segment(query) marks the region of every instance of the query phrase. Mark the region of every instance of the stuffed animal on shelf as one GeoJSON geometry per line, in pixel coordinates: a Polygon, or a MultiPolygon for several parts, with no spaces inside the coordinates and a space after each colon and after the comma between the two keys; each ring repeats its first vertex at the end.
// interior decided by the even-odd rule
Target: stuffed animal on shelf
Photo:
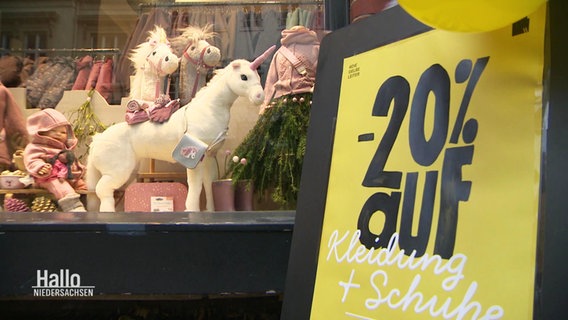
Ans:
{"type": "Polygon", "coordinates": [[[46,189],[56,198],[59,205],[64,212],[82,212],[86,211],[76,190],[85,190],[86,186],[83,179],[85,166],[77,161],[75,157],[59,156],[71,154],[77,145],[78,141],[68,120],[62,113],[54,109],[48,108],[34,113],[27,118],[27,127],[31,140],[24,150],[24,162],[26,169],[34,179],[38,187],[46,189]]]}
{"type": "MultiPolygon", "coordinates": [[[[180,142],[188,135],[208,145],[212,145],[227,129],[230,118],[230,108],[239,96],[248,98],[252,104],[260,105],[264,99],[264,91],[256,70],[259,64],[263,62],[275,48],[274,46],[252,62],[240,59],[234,60],[224,68],[217,70],[210,82],[198,92],[191,102],[174,113],[169,120],[161,124],[148,121],[133,126],[123,122],[111,126],[103,132],[94,136],[90,147],[87,172],[87,182],[90,190],[95,190],[100,202],[100,212],[115,212],[114,191],[124,185],[130,178],[140,159],[149,158],[171,162],[175,162],[173,153],[180,142]]],[[[195,168],[187,170],[188,195],[185,204],[186,211],[200,211],[200,193],[205,186],[207,212],[214,210],[211,185],[217,174],[214,152],[208,152],[195,168]]],[[[184,149],[180,156],[193,154],[184,149]]]]}
{"type": "Polygon", "coordinates": [[[135,70],[132,80],[131,89],[125,117],[127,123],[134,124],[150,120],[158,122],[165,122],[179,107],[179,100],[174,100],[170,99],[169,94],[170,80],[169,75],[176,71],[179,65],[179,59],[173,52],[165,31],[162,27],[156,26],[154,30],[150,31],[147,40],[139,45],[134,49],[129,57],[135,70]]]}
{"type": "Polygon", "coordinates": [[[178,91],[182,106],[187,104],[206,83],[208,74],[210,70],[214,69],[221,59],[220,49],[207,42],[217,34],[210,31],[212,25],[208,25],[203,28],[191,26],[179,30],[182,34],[171,39],[172,47],[180,58],[180,67],[178,91]]]}

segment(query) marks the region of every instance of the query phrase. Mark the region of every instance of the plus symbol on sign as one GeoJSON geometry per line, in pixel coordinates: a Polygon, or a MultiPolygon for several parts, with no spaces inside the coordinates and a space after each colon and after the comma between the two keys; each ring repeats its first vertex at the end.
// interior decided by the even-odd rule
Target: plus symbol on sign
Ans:
{"type": "Polygon", "coordinates": [[[340,280],[339,285],[344,288],[344,293],[341,301],[344,303],[351,288],[360,288],[360,284],[356,283],[353,283],[353,279],[355,271],[356,270],[352,269],[348,282],[341,281],[340,280]]]}

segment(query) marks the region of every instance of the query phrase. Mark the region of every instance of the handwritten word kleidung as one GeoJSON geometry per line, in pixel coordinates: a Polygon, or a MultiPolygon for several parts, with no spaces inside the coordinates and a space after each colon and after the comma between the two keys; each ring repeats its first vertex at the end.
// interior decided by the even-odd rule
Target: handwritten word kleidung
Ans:
{"type": "MultiPolygon", "coordinates": [[[[457,253],[447,260],[442,259],[438,254],[430,256],[426,254],[417,259],[415,250],[406,256],[403,249],[395,253],[398,243],[398,234],[394,233],[388,242],[388,246],[377,250],[367,248],[359,242],[360,230],[355,231],[349,238],[350,231],[344,231],[341,235],[339,230],[335,230],[329,238],[328,243],[327,261],[332,260],[337,263],[358,264],[366,264],[384,268],[376,269],[369,278],[368,284],[376,295],[365,299],[364,305],[367,310],[374,310],[384,305],[392,309],[400,309],[404,311],[413,311],[417,313],[428,311],[432,317],[441,316],[447,319],[451,318],[462,319],[467,315],[471,319],[489,320],[502,318],[504,311],[500,305],[493,305],[484,310],[480,302],[472,301],[477,290],[477,282],[472,281],[461,301],[457,299],[447,298],[443,300],[436,295],[427,298],[419,289],[422,274],[416,274],[406,290],[398,288],[387,288],[389,276],[388,267],[392,267],[423,272],[429,272],[442,277],[441,287],[447,292],[455,290],[461,280],[465,278],[463,273],[467,260],[465,255],[457,253]]],[[[360,289],[364,284],[354,283],[355,269],[352,269],[348,282],[340,281],[338,285],[344,288],[342,303],[349,298],[349,291],[355,288],[360,289]]]]}

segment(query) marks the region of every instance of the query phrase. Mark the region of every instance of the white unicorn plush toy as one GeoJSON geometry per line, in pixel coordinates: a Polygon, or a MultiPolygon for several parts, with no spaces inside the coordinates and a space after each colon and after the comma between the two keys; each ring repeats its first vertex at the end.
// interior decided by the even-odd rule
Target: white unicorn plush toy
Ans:
{"type": "MultiPolygon", "coordinates": [[[[238,96],[246,97],[257,106],[264,101],[264,91],[256,68],[275,50],[274,45],[252,62],[241,59],[234,60],[223,69],[217,70],[210,82],[198,92],[191,102],[172,114],[171,118],[162,124],[148,121],[133,125],[123,122],[111,126],[103,132],[94,136],[90,148],[87,164],[87,183],[90,190],[95,190],[100,202],[100,212],[115,212],[114,192],[129,180],[140,159],[149,158],[173,162],[172,152],[185,134],[190,134],[210,146],[228,126],[230,117],[230,108],[238,96]]],[[[199,200],[201,191],[205,187],[207,211],[214,211],[211,185],[217,174],[214,154],[207,154],[194,169],[187,169],[188,194],[185,205],[186,211],[200,211],[200,204],[199,200]]]]}
{"type": "Polygon", "coordinates": [[[181,104],[184,105],[190,101],[195,95],[206,83],[206,79],[209,69],[213,69],[219,62],[221,58],[220,49],[207,42],[217,34],[210,31],[212,27],[210,24],[202,28],[191,26],[178,30],[182,33],[178,36],[170,39],[174,51],[181,59],[180,65],[178,93],[181,100],[181,104]]]}
{"type": "Polygon", "coordinates": [[[158,115],[158,110],[176,103],[175,107],[179,109],[179,101],[171,101],[169,95],[170,79],[169,75],[176,71],[179,65],[179,58],[173,51],[164,29],[156,25],[154,30],[150,31],[147,40],[139,45],[134,49],[129,57],[135,70],[132,79],[130,95],[130,99],[127,104],[127,109],[126,120],[131,124],[133,124],[151,119],[158,122],[162,122],[168,119],[174,108],[160,110],[158,115]]]}
{"type": "Polygon", "coordinates": [[[156,25],[154,30],[149,32],[148,40],[137,46],[129,56],[135,70],[130,91],[130,98],[137,99],[147,100],[152,102],[161,94],[165,92],[163,88],[166,77],[176,71],[179,65],[179,59],[173,52],[164,29],[156,25]]]}

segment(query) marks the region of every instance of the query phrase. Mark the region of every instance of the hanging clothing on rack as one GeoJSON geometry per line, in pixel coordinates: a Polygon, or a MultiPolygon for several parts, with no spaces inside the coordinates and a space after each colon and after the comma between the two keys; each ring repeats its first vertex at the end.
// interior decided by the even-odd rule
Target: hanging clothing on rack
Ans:
{"type": "Polygon", "coordinates": [[[93,57],[90,55],[86,55],[78,59],[76,63],[77,70],[77,74],[75,82],[73,85],[72,90],[84,90],[87,84],[88,79],[92,68],[93,61],[93,57]]]}
{"type": "Polygon", "coordinates": [[[214,32],[216,32],[218,36],[214,40],[214,45],[221,50],[221,58],[224,59],[233,60],[234,54],[234,42],[230,40],[234,39],[236,30],[236,8],[230,8],[222,9],[223,8],[215,10],[215,17],[214,32]]]}
{"type": "MultiPolygon", "coordinates": [[[[273,45],[280,46],[280,34],[282,30],[282,26],[280,24],[280,12],[271,8],[262,8],[261,15],[262,27],[262,31],[259,35],[255,46],[254,57],[261,55],[266,49],[273,45]]],[[[268,65],[272,59],[269,58],[265,60],[268,65]]]]}
{"type": "Polygon", "coordinates": [[[102,64],[99,76],[96,83],[95,90],[100,93],[107,102],[110,102],[112,97],[112,89],[113,67],[113,58],[107,57],[102,64]]]}
{"type": "Polygon", "coordinates": [[[248,59],[253,56],[254,52],[254,47],[253,40],[257,32],[253,30],[253,26],[251,24],[251,13],[248,9],[244,9],[237,12],[236,27],[235,37],[233,41],[235,45],[234,56],[233,58],[238,59],[248,59]]]}
{"type": "Polygon", "coordinates": [[[23,66],[22,71],[20,75],[21,79],[21,83],[18,87],[23,87],[31,75],[34,71],[35,66],[34,62],[31,58],[25,57],[23,59],[23,66]]]}
{"type": "MultiPolygon", "coordinates": [[[[265,50],[273,45],[277,45],[276,49],[278,49],[280,45],[280,40],[282,28],[281,23],[281,13],[273,8],[263,7],[261,13],[262,27],[263,29],[256,42],[255,49],[253,56],[256,57],[262,54],[265,50]]],[[[271,54],[260,66],[258,71],[261,78],[262,83],[265,83],[269,67],[273,54],[271,54]]]]}
{"type": "MultiPolygon", "coordinates": [[[[136,33],[148,26],[149,21],[155,21],[158,14],[162,20],[168,20],[161,15],[169,15],[170,26],[165,28],[170,36],[178,35],[180,29],[190,26],[200,28],[208,24],[213,25],[213,31],[218,35],[208,41],[221,50],[221,62],[219,67],[223,67],[232,60],[239,59],[253,60],[272,45],[280,45],[280,32],[285,29],[288,15],[294,14],[296,23],[294,25],[303,25],[317,32],[323,30],[322,7],[323,2],[317,0],[304,2],[276,2],[262,1],[237,3],[233,2],[229,3],[219,1],[190,3],[150,3],[141,5],[140,20],[136,27],[136,33]]],[[[127,91],[123,90],[122,96],[128,95],[130,85],[129,80],[134,71],[130,67],[129,61],[122,59],[115,68],[115,83],[123,87],[128,87],[127,91]]],[[[271,56],[258,69],[262,84],[266,81],[271,56]]],[[[172,77],[173,81],[172,92],[177,93],[178,73],[173,73],[172,77]]],[[[135,44],[137,36],[133,36],[129,43],[135,44]]]]}
{"type": "Polygon", "coordinates": [[[314,18],[317,13],[317,10],[302,8],[304,7],[296,7],[293,11],[288,13],[286,24],[286,28],[289,29],[295,26],[303,26],[312,29],[317,29],[318,25],[314,25],[315,20],[314,18]]]}
{"type": "Polygon", "coordinates": [[[7,87],[18,87],[22,81],[21,77],[21,73],[23,69],[23,62],[22,58],[16,56],[10,55],[5,55],[0,58],[0,81],[7,87]]]}
{"type": "Polygon", "coordinates": [[[94,61],[92,56],[89,55],[77,60],[77,76],[72,90],[89,90],[94,89],[101,94],[101,95],[108,103],[112,103],[113,86],[112,82],[113,76],[113,57],[108,56],[103,59],[99,59],[94,61]]]}
{"type": "Polygon", "coordinates": [[[42,96],[48,84],[48,79],[44,78],[40,76],[46,70],[52,66],[52,61],[45,59],[44,63],[40,63],[34,72],[27,81],[25,85],[26,89],[26,97],[27,103],[30,107],[35,108],[37,107],[42,96]]]}
{"type": "Polygon", "coordinates": [[[103,62],[102,60],[95,60],[93,64],[87,81],[84,88],[86,90],[90,90],[95,88],[101,69],[103,62]]]}
{"type": "Polygon", "coordinates": [[[55,108],[61,99],[65,90],[70,90],[72,87],[75,80],[75,71],[76,67],[75,60],[71,57],[57,57],[53,59],[54,65],[45,71],[43,76],[49,80],[48,86],[44,88],[44,92],[41,97],[38,106],[40,109],[55,108]]]}
{"type": "Polygon", "coordinates": [[[179,15],[179,11],[175,10],[170,13],[170,17],[172,26],[172,28],[170,32],[170,37],[174,37],[179,36],[180,33],[176,31],[179,29],[173,27],[176,23],[178,19],[179,15]]]}
{"type": "MultiPolygon", "coordinates": [[[[94,54],[102,54],[108,57],[112,60],[119,55],[120,50],[113,48],[102,49],[86,48],[57,48],[47,49],[38,48],[34,49],[11,49],[9,53],[20,53],[26,57],[20,59],[25,62],[20,75],[24,81],[19,87],[26,87],[26,108],[55,108],[63,96],[65,90],[88,90],[95,87],[95,84],[98,77],[98,70],[93,71],[95,64],[92,63],[94,54]],[[77,59],[76,53],[89,53],[77,59]],[[27,57],[29,56],[36,57],[35,61],[27,57]]],[[[110,68],[107,72],[112,79],[112,64],[110,64],[110,68]]],[[[107,78],[106,82],[111,83],[107,78]]],[[[103,91],[108,91],[111,89],[106,89],[103,91]]],[[[110,98],[106,100],[110,102],[110,98]]]]}

